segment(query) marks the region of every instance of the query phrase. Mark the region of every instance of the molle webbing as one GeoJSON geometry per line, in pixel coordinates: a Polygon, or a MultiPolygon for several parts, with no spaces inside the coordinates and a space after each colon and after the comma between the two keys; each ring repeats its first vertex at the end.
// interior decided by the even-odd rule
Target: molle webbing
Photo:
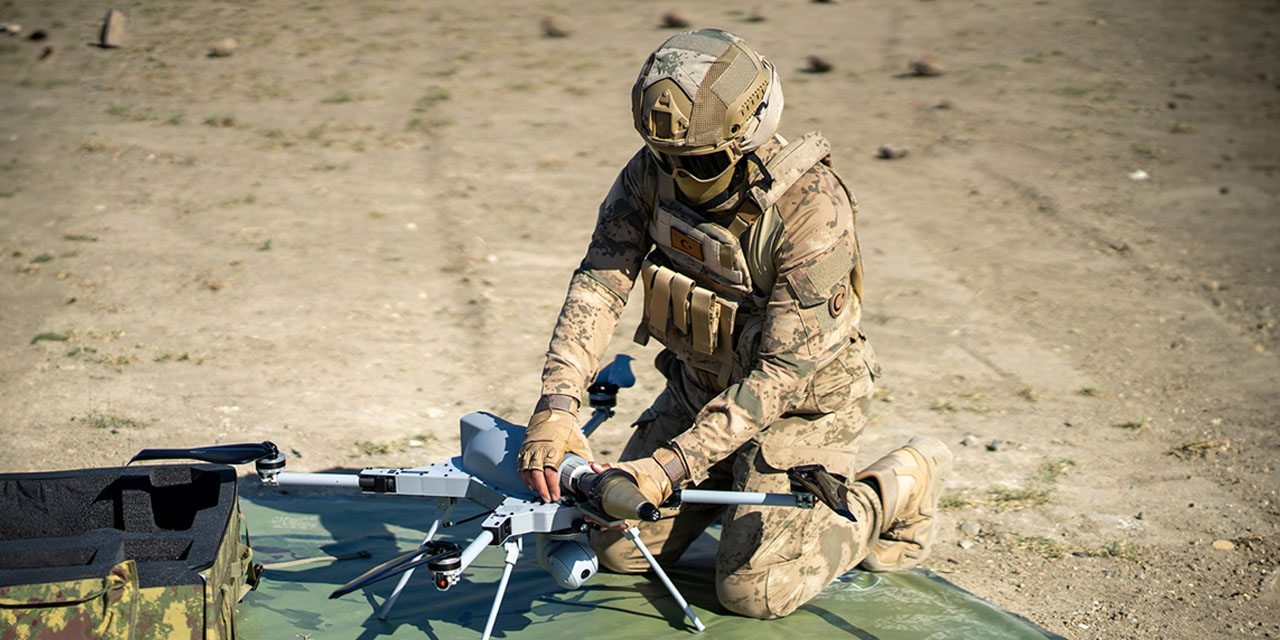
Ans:
{"type": "Polygon", "coordinates": [[[692,279],[669,268],[646,261],[642,267],[641,279],[645,289],[644,319],[635,334],[635,341],[646,345],[650,336],[657,339],[692,365],[715,375],[722,385],[727,383],[735,362],[732,337],[738,303],[717,296],[715,292],[697,285],[692,279]]]}
{"type": "Polygon", "coordinates": [[[820,292],[830,291],[835,284],[844,279],[849,277],[856,259],[845,245],[841,244],[807,270],[805,275],[812,284],[814,290],[820,292]]]}

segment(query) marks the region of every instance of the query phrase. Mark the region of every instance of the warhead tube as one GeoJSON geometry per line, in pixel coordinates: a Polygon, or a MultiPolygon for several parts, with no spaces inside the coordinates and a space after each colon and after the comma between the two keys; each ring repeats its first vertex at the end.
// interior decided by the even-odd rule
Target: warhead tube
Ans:
{"type": "Polygon", "coordinates": [[[599,473],[592,472],[588,463],[579,456],[568,454],[558,470],[563,495],[571,495],[588,510],[616,520],[632,520],[657,521],[660,517],[660,510],[641,493],[633,476],[622,469],[608,469],[599,473]]]}

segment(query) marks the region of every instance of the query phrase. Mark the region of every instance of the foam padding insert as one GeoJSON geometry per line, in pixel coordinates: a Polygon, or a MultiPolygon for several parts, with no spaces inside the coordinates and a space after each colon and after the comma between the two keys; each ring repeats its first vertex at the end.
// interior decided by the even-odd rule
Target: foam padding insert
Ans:
{"type": "Polygon", "coordinates": [[[18,585],[101,577],[120,561],[132,558],[137,562],[140,588],[200,582],[199,572],[212,566],[236,500],[236,474],[229,465],[189,464],[75,470],[55,472],[0,474],[0,573],[0,586],[18,585]]]}

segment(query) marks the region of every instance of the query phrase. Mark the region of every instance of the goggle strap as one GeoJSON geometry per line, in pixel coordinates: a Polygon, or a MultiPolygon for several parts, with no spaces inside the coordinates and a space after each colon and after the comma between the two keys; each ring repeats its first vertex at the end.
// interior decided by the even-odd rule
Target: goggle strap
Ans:
{"type": "Polygon", "coordinates": [[[763,162],[753,150],[745,154],[744,158],[756,165],[762,175],[762,179],[764,183],[763,190],[767,191],[774,184],[774,179],[771,173],[763,162]]]}

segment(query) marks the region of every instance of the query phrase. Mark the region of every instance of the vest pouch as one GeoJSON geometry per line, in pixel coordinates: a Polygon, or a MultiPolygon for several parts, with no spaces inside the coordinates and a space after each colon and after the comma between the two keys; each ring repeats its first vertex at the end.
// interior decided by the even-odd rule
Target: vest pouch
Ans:
{"type": "Polygon", "coordinates": [[[655,338],[682,361],[695,369],[714,375],[721,386],[726,386],[737,362],[733,347],[733,329],[738,307],[736,302],[720,297],[712,290],[699,286],[690,278],[670,268],[646,260],[640,272],[644,289],[644,318],[636,333],[636,342],[646,344],[649,337],[655,338]]]}

